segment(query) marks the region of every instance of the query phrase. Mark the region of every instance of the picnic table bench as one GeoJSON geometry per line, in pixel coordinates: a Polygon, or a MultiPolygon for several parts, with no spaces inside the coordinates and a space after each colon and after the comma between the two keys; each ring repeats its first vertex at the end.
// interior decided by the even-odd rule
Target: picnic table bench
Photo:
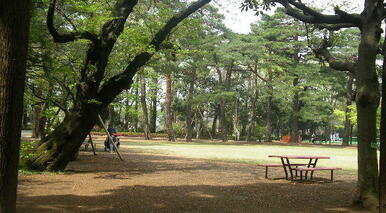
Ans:
{"type": "MultiPolygon", "coordinates": [[[[311,168],[303,167],[301,168],[297,168],[293,169],[300,172],[300,180],[303,180],[303,171],[307,171],[305,172],[312,171],[310,172],[317,171],[326,171],[330,170],[331,174],[330,173],[331,181],[332,183],[333,181],[333,174],[334,170],[342,170],[342,168],[337,168],[321,167],[311,168]]],[[[310,178],[311,181],[313,177],[313,173],[311,173],[310,178]]],[[[307,174],[306,172],[305,179],[307,179],[307,174]]]]}
{"type": "MultiPolygon", "coordinates": [[[[283,167],[283,165],[281,164],[259,164],[256,166],[265,167],[265,178],[268,179],[268,168],[271,167],[283,167]]],[[[308,164],[291,164],[291,166],[295,166],[297,168],[300,166],[305,166],[308,164]]],[[[297,176],[297,172],[295,175],[297,176]]]]}
{"type": "Polygon", "coordinates": [[[283,167],[287,181],[289,178],[292,182],[294,179],[294,177],[298,177],[298,172],[300,172],[300,180],[303,180],[303,172],[305,172],[305,179],[307,179],[308,173],[309,171],[310,173],[310,180],[312,180],[313,175],[314,171],[318,171],[329,170],[331,171],[331,181],[333,181],[333,171],[337,170],[341,170],[341,168],[334,168],[316,167],[316,165],[319,159],[330,159],[330,157],[326,156],[321,156],[301,155],[269,155],[268,157],[280,158],[282,163],[283,164],[260,164],[257,166],[262,166],[266,168],[265,175],[266,178],[268,178],[268,168],[271,167],[283,167]],[[290,160],[291,159],[309,160],[308,163],[291,163],[290,160]]]}

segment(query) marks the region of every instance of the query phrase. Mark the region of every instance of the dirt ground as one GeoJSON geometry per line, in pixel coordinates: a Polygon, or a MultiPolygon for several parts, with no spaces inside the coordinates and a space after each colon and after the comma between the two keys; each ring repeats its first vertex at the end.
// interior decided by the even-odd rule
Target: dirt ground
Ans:
{"type": "Polygon", "coordinates": [[[121,152],[125,161],[120,161],[115,154],[100,152],[95,157],[89,152],[81,152],[77,161],[71,163],[65,173],[55,174],[21,175],[19,179],[18,198],[17,206],[18,212],[37,213],[53,212],[57,213],[78,212],[92,212],[115,213],[140,212],[269,212],[355,212],[349,208],[355,192],[356,177],[337,173],[335,183],[328,183],[329,172],[320,172],[314,175],[321,178],[316,182],[310,183],[291,182],[278,178],[283,177],[283,169],[276,168],[270,169],[270,179],[264,179],[264,168],[258,168],[254,165],[177,157],[169,154],[163,154],[140,150],[122,148],[121,152]]]}

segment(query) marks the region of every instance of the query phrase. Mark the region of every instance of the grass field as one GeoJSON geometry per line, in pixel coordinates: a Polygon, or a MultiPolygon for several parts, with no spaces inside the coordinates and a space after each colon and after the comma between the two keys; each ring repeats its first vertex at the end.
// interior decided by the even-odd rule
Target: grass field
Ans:
{"type": "Polygon", "coordinates": [[[234,162],[239,162],[251,164],[264,163],[280,163],[280,160],[276,158],[268,158],[268,155],[273,154],[304,155],[311,155],[330,156],[332,159],[323,160],[319,160],[318,166],[337,167],[343,168],[343,173],[348,174],[356,174],[357,170],[357,151],[356,147],[327,146],[319,145],[298,145],[266,144],[259,144],[209,143],[182,143],[129,141],[121,143],[124,147],[145,150],[149,152],[153,152],[178,156],[182,157],[207,159],[234,162]]]}

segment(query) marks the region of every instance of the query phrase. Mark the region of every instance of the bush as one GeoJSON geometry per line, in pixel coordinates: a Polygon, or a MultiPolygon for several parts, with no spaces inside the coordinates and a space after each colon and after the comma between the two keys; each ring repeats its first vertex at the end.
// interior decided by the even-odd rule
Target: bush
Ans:
{"type": "Polygon", "coordinates": [[[185,126],[179,123],[173,123],[173,128],[175,136],[175,137],[180,138],[185,138],[186,134],[186,130],[185,126]]]}
{"type": "Polygon", "coordinates": [[[28,171],[29,167],[28,163],[36,154],[32,151],[34,151],[37,144],[37,141],[21,141],[20,148],[19,167],[19,169],[27,169],[28,171]]]}

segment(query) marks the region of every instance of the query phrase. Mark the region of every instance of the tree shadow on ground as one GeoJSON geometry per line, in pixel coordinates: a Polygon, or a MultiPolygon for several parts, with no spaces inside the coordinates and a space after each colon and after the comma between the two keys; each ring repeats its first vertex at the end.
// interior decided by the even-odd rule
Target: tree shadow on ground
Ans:
{"type": "MultiPolygon", "coordinates": [[[[18,197],[18,212],[36,213],[57,212],[99,212],[106,213],[153,212],[258,212],[266,213],[275,212],[354,212],[353,209],[348,208],[351,204],[356,182],[353,178],[331,183],[326,183],[326,176],[321,175],[316,182],[300,183],[281,180],[264,179],[264,169],[244,164],[184,158],[160,154],[153,154],[136,150],[131,152],[121,152],[125,161],[121,161],[114,155],[107,153],[101,153],[97,156],[93,156],[89,153],[81,153],[79,160],[71,164],[69,172],[48,179],[48,182],[40,181],[38,176],[35,178],[23,177],[20,182],[23,190],[19,190],[18,197]],[[69,180],[75,181],[80,187],[77,191],[71,190],[71,185],[66,188],[60,188],[61,185],[70,185],[69,180]],[[87,191],[93,184],[105,184],[110,186],[87,191]],[[42,189],[43,193],[27,193],[36,188],[42,189]],[[43,188],[44,187],[51,191],[46,193],[43,188]],[[147,181],[140,182],[147,177],[147,181]],[[77,180],[84,177],[87,179],[77,180]],[[29,185],[33,186],[28,190],[29,185]]],[[[270,177],[277,178],[283,176],[283,170],[271,170],[270,177]]]]}
{"type": "MultiPolygon", "coordinates": [[[[260,183],[260,184],[229,186],[218,186],[202,185],[162,186],[162,187],[138,185],[120,187],[116,189],[105,191],[96,196],[81,196],[66,194],[61,195],[37,196],[31,196],[23,193],[19,194],[19,201],[18,206],[19,212],[29,212],[33,213],[42,212],[112,212],[120,213],[131,212],[263,212],[354,212],[347,207],[350,201],[346,197],[351,197],[350,192],[346,192],[339,190],[335,190],[332,192],[330,188],[322,184],[316,185],[305,185],[282,183],[260,183]],[[319,202],[322,198],[325,202],[319,202]]],[[[345,185],[352,183],[339,183],[345,185]]]]}

